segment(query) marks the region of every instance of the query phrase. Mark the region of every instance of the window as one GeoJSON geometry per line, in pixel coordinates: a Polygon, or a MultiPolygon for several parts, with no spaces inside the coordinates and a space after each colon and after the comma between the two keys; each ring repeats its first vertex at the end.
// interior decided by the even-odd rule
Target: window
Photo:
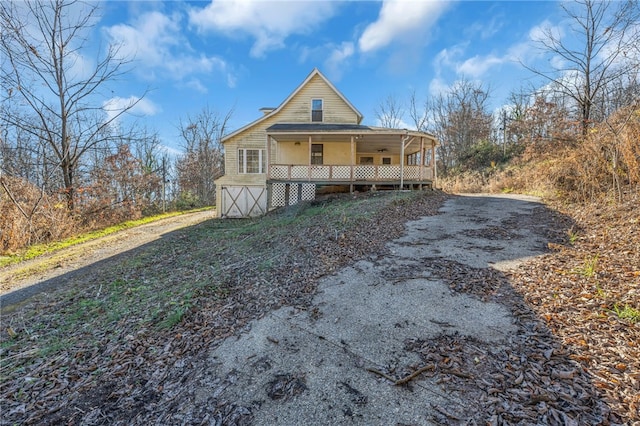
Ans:
{"type": "Polygon", "coordinates": [[[383,157],[382,160],[382,164],[385,165],[390,165],[391,163],[391,158],[387,157],[383,157]]]}
{"type": "Polygon", "coordinates": [[[311,149],[311,164],[320,165],[324,164],[323,163],[323,145],[321,144],[312,144],[311,149]]]}
{"type": "Polygon", "coordinates": [[[360,157],[360,164],[374,164],[373,157],[360,157]]]}
{"type": "Polygon", "coordinates": [[[265,172],[264,161],[264,156],[263,154],[264,150],[260,149],[238,149],[238,173],[243,174],[257,174],[265,172]]]}
{"type": "Polygon", "coordinates": [[[417,153],[410,154],[406,156],[407,158],[407,165],[420,165],[420,154],[419,152],[415,152],[417,153]]]}
{"type": "Polygon", "coordinates": [[[322,122],[323,120],[323,100],[321,99],[312,99],[311,104],[312,108],[311,121],[314,122],[322,122]]]}
{"type": "Polygon", "coordinates": [[[423,165],[430,166],[431,166],[432,160],[432,152],[431,150],[427,150],[425,154],[425,164],[423,165]]]}

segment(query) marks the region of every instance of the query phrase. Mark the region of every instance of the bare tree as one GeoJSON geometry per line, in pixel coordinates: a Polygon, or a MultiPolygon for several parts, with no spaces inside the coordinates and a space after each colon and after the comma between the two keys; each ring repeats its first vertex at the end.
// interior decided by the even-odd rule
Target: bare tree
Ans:
{"type": "Polygon", "coordinates": [[[411,90],[409,97],[409,114],[412,121],[413,126],[419,131],[427,131],[428,125],[428,116],[427,112],[429,108],[428,106],[428,102],[425,102],[420,105],[415,90],[411,90]]]}
{"type": "Polygon", "coordinates": [[[149,187],[145,196],[149,204],[161,202],[161,210],[166,212],[166,185],[168,182],[171,174],[169,156],[165,149],[162,148],[157,134],[148,134],[145,129],[135,146],[135,156],[139,161],[144,172],[149,175],[153,174],[158,177],[160,184],[158,188],[149,187]]]}
{"type": "Polygon", "coordinates": [[[458,157],[473,145],[481,140],[486,140],[490,139],[492,119],[491,114],[487,111],[489,95],[489,90],[485,88],[480,84],[463,79],[456,82],[450,90],[448,95],[450,107],[449,120],[449,124],[447,129],[448,137],[454,144],[456,153],[458,157]]]}
{"type": "Polygon", "coordinates": [[[463,79],[458,81],[446,92],[430,99],[425,105],[426,110],[424,114],[412,112],[412,116],[427,115],[423,122],[428,123],[429,129],[439,140],[437,151],[440,169],[446,174],[452,167],[461,166],[461,162],[466,158],[474,145],[480,142],[486,142],[490,140],[492,127],[492,117],[488,110],[489,89],[485,88],[481,83],[474,83],[463,79]]]}
{"type": "Polygon", "coordinates": [[[439,173],[446,175],[451,167],[455,164],[454,149],[454,145],[447,137],[447,129],[449,125],[449,117],[451,110],[451,105],[448,101],[448,96],[440,93],[439,95],[429,99],[425,103],[425,115],[428,116],[427,122],[429,131],[436,137],[439,142],[436,153],[438,162],[439,173]]]}
{"type": "Polygon", "coordinates": [[[388,95],[385,99],[381,101],[375,110],[375,114],[381,126],[384,127],[397,129],[402,127],[404,113],[404,109],[400,100],[395,95],[388,95]]]}
{"type": "Polygon", "coordinates": [[[227,130],[227,126],[233,111],[229,111],[223,116],[213,111],[209,107],[205,107],[196,117],[187,117],[186,123],[181,121],[179,126],[185,154],[177,160],[176,167],[178,175],[178,182],[182,193],[190,195],[195,198],[194,203],[198,205],[215,205],[215,180],[224,174],[224,152],[221,140],[227,130]]]}
{"type": "Polygon", "coordinates": [[[503,130],[503,142],[505,145],[510,144],[521,147],[525,145],[527,141],[527,134],[525,122],[528,110],[531,104],[532,95],[532,91],[522,87],[511,92],[508,99],[508,105],[502,108],[501,126],[500,130],[503,130]]]}
{"type": "Polygon", "coordinates": [[[550,61],[552,67],[548,69],[526,67],[537,74],[552,82],[564,96],[571,98],[576,104],[583,135],[586,135],[594,117],[594,111],[599,107],[598,102],[608,102],[604,97],[610,84],[625,75],[630,74],[635,76],[639,68],[637,47],[640,43],[640,28],[638,24],[640,16],[640,8],[637,0],[625,0],[618,2],[591,0],[577,0],[570,3],[562,2],[561,6],[571,22],[571,33],[579,40],[566,39],[550,28],[546,29],[538,42],[543,50],[559,58],[559,61],[550,61]]]}
{"type": "Polygon", "coordinates": [[[408,106],[411,123],[416,129],[433,134],[439,142],[436,151],[439,170],[445,175],[453,168],[459,166],[474,153],[472,149],[478,143],[490,143],[492,134],[493,118],[488,109],[488,102],[490,95],[490,89],[477,82],[472,82],[463,78],[455,82],[450,88],[435,96],[427,97],[421,102],[414,91],[410,92],[408,106]]]}
{"type": "Polygon", "coordinates": [[[36,140],[46,145],[47,163],[53,163],[58,170],[61,183],[60,188],[65,194],[69,211],[74,211],[79,168],[82,159],[89,150],[113,136],[114,130],[109,128],[119,116],[133,107],[137,101],[112,111],[107,115],[103,109],[104,93],[99,93],[110,81],[122,75],[126,60],[118,57],[118,47],[111,46],[97,57],[93,66],[86,68],[90,61],[82,56],[87,40],[87,36],[96,18],[97,4],[73,0],[37,0],[24,2],[0,2],[0,24],[3,33],[0,38],[1,74],[4,95],[2,115],[3,127],[29,133],[36,140]]]}

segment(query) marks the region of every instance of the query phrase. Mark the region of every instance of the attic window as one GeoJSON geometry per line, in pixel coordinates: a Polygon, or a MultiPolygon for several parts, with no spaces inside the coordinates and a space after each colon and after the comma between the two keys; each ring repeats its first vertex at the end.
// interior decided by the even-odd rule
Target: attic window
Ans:
{"type": "Polygon", "coordinates": [[[321,99],[312,99],[311,104],[312,108],[311,119],[312,122],[322,122],[323,120],[323,100],[321,99]]]}

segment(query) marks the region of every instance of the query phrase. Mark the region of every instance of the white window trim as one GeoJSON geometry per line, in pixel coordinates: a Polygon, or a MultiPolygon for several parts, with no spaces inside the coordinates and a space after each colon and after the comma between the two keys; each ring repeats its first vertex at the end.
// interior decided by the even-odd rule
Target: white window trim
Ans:
{"type": "Polygon", "coordinates": [[[322,98],[312,98],[310,102],[310,107],[311,105],[310,112],[310,121],[313,122],[324,122],[325,115],[324,112],[324,99],[322,98]],[[313,118],[313,110],[314,112],[313,106],[313,102],[315,101],[318,100],[322,102],[322,109],[320,110],[322,113],[322,120],[318,121],[314,121],[313,118]]]}
{"type": "Polygon", "coordinates": [[[238,174],[265,174],[264,167],[264,149],[258,148],[238,148],[238,159],[240,156],[240,151],[243,151],[242,160],[243,160],[241,168],[239,162],[238,163],[239,171],[238,169],[238,174]],[[259,156],[259,163],[258,172],[247,172],[247,151],[252,150],[257,150],[259,153],[258,158],[259,156]]]}

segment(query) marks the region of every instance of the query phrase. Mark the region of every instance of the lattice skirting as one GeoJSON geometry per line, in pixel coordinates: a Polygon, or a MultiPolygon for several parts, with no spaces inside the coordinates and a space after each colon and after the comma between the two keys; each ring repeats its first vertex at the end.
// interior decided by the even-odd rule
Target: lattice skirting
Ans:
{"type": "Polygon", "coordinates": [[[297,184],[273,183],[271,186],[271,207],[280,207],[288,205],[294,205],[301,201],[315,200],[316,185],[307,183],[297,184]]]}

